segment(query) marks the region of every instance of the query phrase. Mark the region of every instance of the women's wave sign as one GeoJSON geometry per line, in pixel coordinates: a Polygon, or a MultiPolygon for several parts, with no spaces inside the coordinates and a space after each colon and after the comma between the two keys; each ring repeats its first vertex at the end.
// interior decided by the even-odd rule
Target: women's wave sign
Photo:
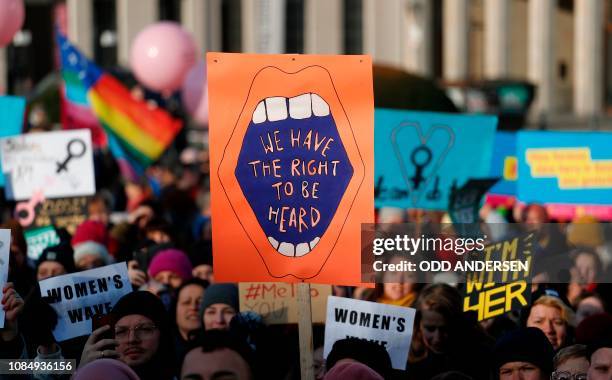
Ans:
{"type": "Polygon", "coordinates": [[[373,219],[373,103],[371,61],[367,56],[245,55],[210,53],[208,57],[208,73],[210,101],[211,180],[215,269],[215,275],[225,281],[295,281],[306,280],[320,283],[359,284],[360,224],[373,219]]]}
{"type": "Polygon", "coordinates": [[[416,208],[436,210],[447,210],[449,205],[450,191],[453,184],[459,188],[470,178],[481,178],[489,176],[497,118],[492,116],[476,115],[457,115],[451,114],[377,109],[375,116],[375,150],[376,154],[375,179],[376,184],[375,193],[377,207],[387,206],[405,208],[416,208]]]}
{"type": "Polygon", "coordinates": [[[324,357],[328,356],[332,349],[335,342],[342,339],[355,338],[373,342],[385,348],[390,356],[393,368],[402,370],[406,367],[413,331],[414,321],[416,310],[411,308],[395,306],[340,297],[330,296],[327,302],[327,314],[325,328],[324,357]]]}
{"type": "Polygon", "coordinates": [[[97,314],[108,314],[119,299],[132,291],[127,272],[127,267],[125,263],[118,263],[94,269],[50,278],[39,282],[41,294],[53,308],[58,316],[58,322],[53,332],[55,338],[58,342],[92,333],[92,318],[97,314]]]}

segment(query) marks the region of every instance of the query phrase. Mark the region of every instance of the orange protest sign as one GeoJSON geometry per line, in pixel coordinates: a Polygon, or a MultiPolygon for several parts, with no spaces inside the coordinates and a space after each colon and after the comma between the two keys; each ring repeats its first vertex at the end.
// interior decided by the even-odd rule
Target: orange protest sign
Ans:
{"type": "Polygon", "coordinates": [[[208,53],[209,129],[211,173],[211,194],[215,277],[222,281],[258,281],[309,282],[351,285],[360,284],[360,226],[373,220],[373,99],[371,58],[364,56],[263,55],[208,53]]]}

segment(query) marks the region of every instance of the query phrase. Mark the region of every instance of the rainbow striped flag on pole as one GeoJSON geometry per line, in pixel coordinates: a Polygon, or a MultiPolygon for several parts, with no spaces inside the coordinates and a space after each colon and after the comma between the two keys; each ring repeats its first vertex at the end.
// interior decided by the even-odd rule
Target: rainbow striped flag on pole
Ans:
{"type": "Polygon", "coordinates": [[[87,58],[58,31],[56,32],[61,58],[61,71],[66,87],[66,97],[81,106],[88,106],[103,127],[108,137],[108,146],[118,163],[124,177],[134,180],[143,174],[145,168],[158,159],[172,142],[182,127],[182,121],[174,118],[161,108],[151,109],[146,102],[133,98],[129,89],[115,78],[101,69],[87,58]]]}

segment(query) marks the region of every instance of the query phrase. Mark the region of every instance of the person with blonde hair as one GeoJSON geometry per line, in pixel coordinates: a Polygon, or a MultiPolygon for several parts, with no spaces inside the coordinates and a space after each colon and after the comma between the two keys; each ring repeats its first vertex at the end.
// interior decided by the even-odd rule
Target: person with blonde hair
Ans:
{"type": "Polygon", "coordinates": [[[529,312],[526,324],[527,327],[535,327],[542,330],[552,345],[555,351],[557,351],[568,344],[568,331],[570,327],[574,325],[574,313],[560,298],[548,294],[540,297],[534,302],[529,312]]]}

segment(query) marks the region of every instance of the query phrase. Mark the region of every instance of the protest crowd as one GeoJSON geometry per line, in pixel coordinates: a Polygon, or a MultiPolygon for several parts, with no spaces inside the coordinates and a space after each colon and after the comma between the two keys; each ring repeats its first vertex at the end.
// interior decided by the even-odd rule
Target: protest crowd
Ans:
{"type": "MultiPolygon", "coordinates": [[[[497,125],[496,117],[433,113],[374,109],[371,60],[330,56],[313,65],[309,56],[248,56],[214,53],[208,59],[210,103],[210,140],[192,145],[183,126],[194,122],[195,112],[186,112],[178,94],[186,71],[196,63],[195,53],[173,84],[156,85],[167,72],[142,62],[135,66],[135,76],[121,81],[86,59],[58,28],[54,33],[62,79],[63,113],[82,107],[95,122],[66,118],[62,125],[50,123],[42,108],[32,108],[26,121],[19,120],[16,133],[0,134],[2,189],[0,193],[0,269],[9,266],[1,297],[0,362],[30,359],[36,362],[73,361],[75,367],[65,372],[39,371],[10,375],[0,373],[0,378],[97,380],[101,379],[128,380],[290,380],[311,372],[317,380],[355,379],[474,380],[612,380],[612,225],[586,212],[577,212],[569,219],[551,215],[547,202],[494,202],[484,194],[494,181],[465,204],[466,181],[489,176],[489,158],[504,160],[492,147],[497,125]],[[357,250],[361,223],[376,222],[384,234],[408,224],[419,231],[414,236],[460,237],[465,235],[460,222],[470,221],[486,233],[485,245],[525,249],[531,269],[520,281],[475,282],[454,272],[380,272],[370,281],[332,281],[327,268],[350,272],[361,264],[357,250]],[[302,344],[303,301],[295,294],[303,279],[309,281],[312,346],[302,344]],[[465,149],[454,154],[429,131],[425,142],[408,136],[411,127],[402,118],[418,120],[416,137],[424,135],[419,122],[451,137],[448,148],[465,149]],[[400,168],[374,168],[374,139],[391,144],[376,151],[376,164],[392,162],[395,147],[412,144],[412,155],[396,159],[400,168]],[[226,282],[233,270],[244,278],[251,271],[274,282],[226,282]],[[413,197],[421,185],[421,207],[393,207],[393,200],[413,197]],[[302,92],[265,97],[266,90],[291,83],[302,92]],[[442,154],[452,168],[430,172],[432,156],[442,154]],[[461,207],[474,210],[474,220],[457,218],[461,207]],[[301,258],[315,269],[299,278],[301,258]],[[377,132],[391,124],[398,127],[381,139],[377,132]],[[312,264],[324,248],[331,260],[312,264]],[[312,80],[321,81],[320,97],[311,89],[312,80]],[[236,100],[251,84],[255,95],[236,100]],[[304,78],[285,78],[290,69],[299,72],[304,78]],[[474,129],[468,139],[461,139],[470,124],[474,129]],[[355,261],[338,265],[338,255],[355,261]],[[233,251],[232,247],[251,247],[249,252],[233,251]],[[275,302],[256,303],[273,294],[275,302]],[[360,220],[371,211],[375,220],[360,220]],[[306,349],[313,362],[303,360],[306,349]]],[[[455,263],[464,259],[455,251],[438,248],[380,256],[385,264],[418,263],[427,257],[455,263]]],[[[591,173],[610,171],[609,160],[599,168],[579,151],[565,156],[523,154],[531,164],[539,160],[543,171],[556,169],[552,161],[580,161],[591,173]]],[[[157,32],[171,36],[177,29],[164,23],[157,32]]],[[[563,171],[542,175],[569,181],[563,171]]],[[[12,106],[23,119],[25,102],[12,106]]],[[[207,86],[204,74],[196,82],[207,86]]],[[[548,191],[534,190],[545,198],[548,191]]]]}
{"type": "MultiPolygon", "coordinates": [[[[205,152],[198,152],[199,160],[151,167],[149,180],[157,185],[157,192],[146,181],[102,188],[87,204],[86,217],[71,236],[66,229],[59,229],[60,243],[44,249],[36,263],[27,258],[28,248],[21,225],[9,216],[14,212],[12,202],[3,203],[3,227],[11,230],[9,282],[3,289],[2,304],[7,316],[0,347],[2,358],[77,358],[78,370],[74,379],[114,378],[119,379],[209,379],[206,374],[226,373],[229,379],[287,379],[299,377],[296,327],[291,325],[265,325],[260,315],[241,311],[237,284],[215,282],[212,254],[211,227],[206,183],[205,152]],[[96,328],[88,335],[57,342],[52,334],[58,316],[41,295],[38,281],[120,262],[127,263],[132,291],[121,298],[111,309],[112,323],[96,328]],[[128,216],[115,224],[111,216],[122,201],[128,216]]],[[[388,353],[376,344],[356,339],[338,340],[324,362],[322,357],[323,325],[314,325],[316,372],[317,379],[378,379],[385,378],[430,379],[610,379],[612,375],[612,316],[608,313],[611,297],[609,280],[611,255],[607,226],[587,216],[568,224],[551,224],[543,207],[533,204],[514,215],[539,237],[538,256],[551,258],[570,276],[562,283],[548,283],[550,265],[536,266],[530,304],[518,312],[501,315],[479,323],[471,313],[463,312],[463,299],[457,287],[442,283],[422,283],[427,279],[407,278],[400,283],[379,283],[375,289],[333,286],[334,295],[417,309],[406,372],[392,369],[388,353]]],[[[482,221],[495,220],[495,227],[513,226],[507,222],[515,216],[486,207],[481,210],[482,221]]],[[[382,208],[378,214],[380,222],[405,222],[416,213],[382,208]]],[[[421,212],[421,224],[434,223],[441,213],[421,212]]],[[[41,375],[37,378],[61,378],[67,375],[41,375]]]]}

